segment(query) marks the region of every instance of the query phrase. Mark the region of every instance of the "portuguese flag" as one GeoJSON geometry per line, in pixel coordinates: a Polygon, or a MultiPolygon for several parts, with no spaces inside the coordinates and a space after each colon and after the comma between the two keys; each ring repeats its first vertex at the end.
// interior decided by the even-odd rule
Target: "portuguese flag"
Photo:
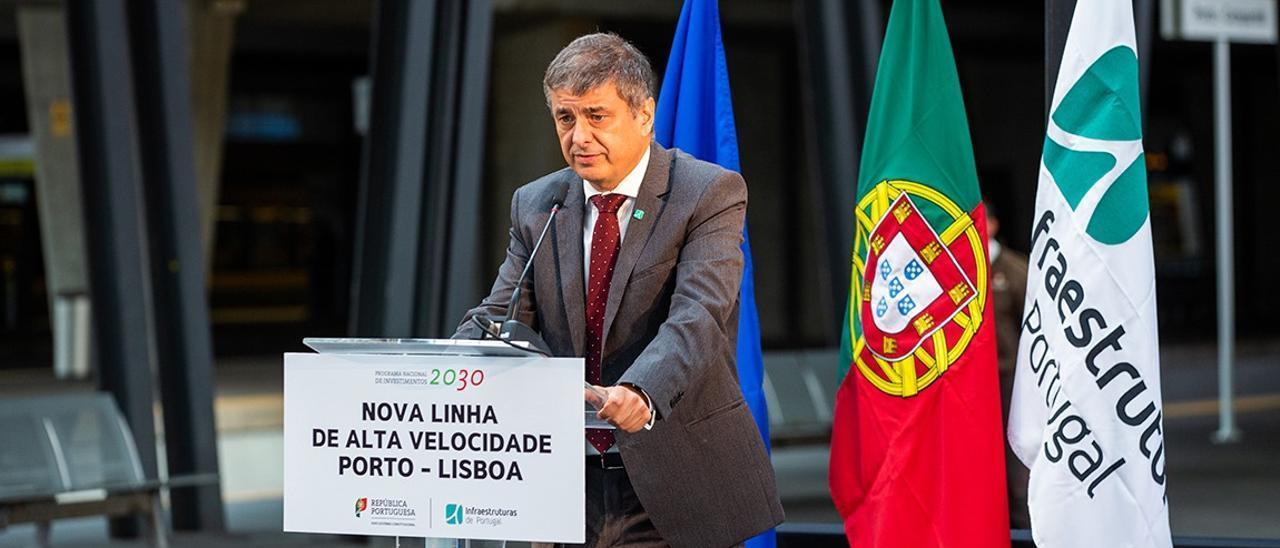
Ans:
{"type": "Polygon", "coordinates": [[[957,72],[938,0],[895,0],[890,16],[873,93],[858,182],[852,278],[841,347],[841,384],[837,394],[830,456],[830,489],[852,547],[1007,546],[1010,542],[995,340],[989,295],[985,218],[957,72]]]}

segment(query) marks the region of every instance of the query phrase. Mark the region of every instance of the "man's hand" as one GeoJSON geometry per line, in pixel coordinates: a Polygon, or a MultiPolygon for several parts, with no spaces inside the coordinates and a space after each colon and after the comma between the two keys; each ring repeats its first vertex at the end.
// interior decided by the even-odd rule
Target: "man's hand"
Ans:
{"type": "Polygon", "coordinates": [[[635,389],[625,386],[597,387],[597,389],[607,392],[608,398],[603,408],[598,411],[597,416],[618,428],[630,433],[640,431],[650,420],[650,413],[648,404],[643,396],[635,389]]]}

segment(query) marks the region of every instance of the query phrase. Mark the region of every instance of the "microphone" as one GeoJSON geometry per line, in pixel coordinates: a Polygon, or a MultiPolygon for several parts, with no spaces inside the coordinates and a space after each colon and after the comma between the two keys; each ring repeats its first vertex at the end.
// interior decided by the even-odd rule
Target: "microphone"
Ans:
{"type": "Polygon", "coordinates": [[[487,333],[507,342],[522,341],[528,343],[538,352],[549,356],[551,353],[549,347],[538,333],[528,326],[516,319],[516,312],[520,304],[524,282],[534,263],[534,259],[557,215],[561,209],[569,191],[570,184],[562,183],[555,191],[548,218],[532,250],[516,284],[507,308],[507,313],[500,326],[491,321],[487,333]]]}

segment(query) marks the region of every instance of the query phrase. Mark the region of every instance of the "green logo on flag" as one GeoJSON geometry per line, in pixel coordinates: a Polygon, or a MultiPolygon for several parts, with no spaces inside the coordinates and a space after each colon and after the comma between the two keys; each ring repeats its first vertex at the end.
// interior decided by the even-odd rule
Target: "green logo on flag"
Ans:
{"type": "MultiPolygon", "coordinates": [[[[1141,109],[1138,85],[1138,60],[1133,50],[1125,46],[1117,46],[1104,54],[1076,81],[1052,114],[1052,121],[1066,133],[1086,139],[1103,142],[1141,141],[1141,109]]],[[[1149,211],[1144,155],[1139,153],[1104,193],[1088,221],[1086,232],[1098,242],[1114,245],[1128,241],[1145,222],[1149,211]]],[[[1075,210],[1088,192],[1114,170],[1118,159],[1110,152],[1094,150],[1077,150],[1046,137],[1043,154],[1044,162],[1067,202],[1075,210]]]]}

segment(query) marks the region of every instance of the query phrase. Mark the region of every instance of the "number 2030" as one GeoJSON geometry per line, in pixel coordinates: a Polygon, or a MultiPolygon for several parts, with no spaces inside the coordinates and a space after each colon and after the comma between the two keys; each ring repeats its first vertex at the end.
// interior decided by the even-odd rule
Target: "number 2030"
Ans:
{"type": "Polygon", "coordinates": [[[482,384],[484,380],[484,371],[479,369],[472,370],[464,369],[455,370],[451,369],[431,369],[429,385],[457,386],[456,391],[462,391],[471,386],[478,386],[482,384]]]}

